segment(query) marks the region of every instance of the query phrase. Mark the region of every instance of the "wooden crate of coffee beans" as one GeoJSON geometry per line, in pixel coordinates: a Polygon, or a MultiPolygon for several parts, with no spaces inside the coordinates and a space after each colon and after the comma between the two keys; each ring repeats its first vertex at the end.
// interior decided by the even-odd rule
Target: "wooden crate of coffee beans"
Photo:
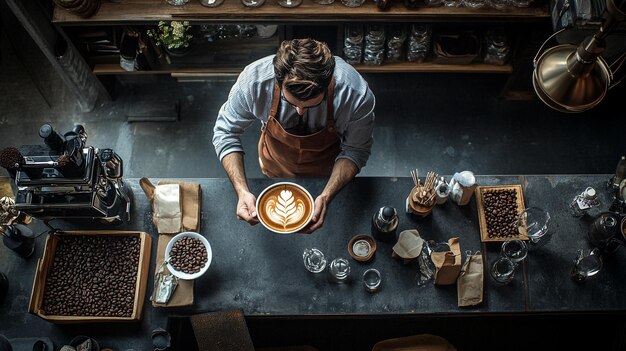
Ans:
{"type": "Polygon", "coordinates": [[[515,222],[519,214],[525,209],[523,193],[521,185],[509,185],[505,186],[478,186],[475,191],[479,221],[481,238],[481,242],[497,242],[511,240],[529,240],[525,233],[520,234],[515,222]]]}
{"type": "Polygon", "coordinates": [[[29,312],[53,323],[106,322],[137,321],[141,319],[148,278],[151,253],[151,236],[144,232],[122,231],[69,231],[52,234],[47,237],[43,256],[38,262],[29,304],[29,312]]]}

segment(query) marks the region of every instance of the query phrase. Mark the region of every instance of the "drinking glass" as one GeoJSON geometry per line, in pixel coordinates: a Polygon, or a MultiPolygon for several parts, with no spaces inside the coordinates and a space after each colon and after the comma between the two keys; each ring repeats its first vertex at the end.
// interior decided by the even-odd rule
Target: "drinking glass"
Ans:
{"type": "Polygon", "coordinates": [[[510,283],[513,279],[516,266],[516,263],[507,257],[501,256],[491,265],[490,273],[495,282],[501,285],[506,285],[510,283]]]}
{"type": "Polygon", "coordinates": [[[461,0],[461,3],[466,7],[476,9],[484,7],[487,5],[487,1],[485,0],[461,0]]]}
{"type": "Polygon", "coordinates": [[[372,292],[376,292],[378,289],[381,283],[381,275],[380,273],[377,269],[371,268],[365,271],[362,276],[363,282],[367,291],[372,292]]]}
{"type": "MultiPolygon", "coordinates": [[[[407,55],[407,61],[414,62],[422,62],[428,54],[431,48],[432,27],[427,24],[412,24],[410,31],[407,55]]],[[[446,193],[446,200],[450,192],[450,187],[448,187],[446,193]]]]}
{"type": "Polygon", "coordinates": [[[346,282],[349,278],[350,272],[350,268],[348,260],[344,258],[336,258],[329,264],[329,271],[332,278],[337,282],[346,282]]]}
{"type": "Polygon", "coordinates": [[[365,0],[341,0],[341,1],[344,6],[351,7],[358,7],[364,4],[365,2],[365,0]]]}
{"type": "Polygon", "coordinates": [[[250,7],[254,8],[259,7],[264,4],[265,0],[241,0],[242,4],[247,7],[250,7]]]}
{"type": "Polygon", "coordinates": [[[516,264],[517,264],[525,259],[528,253],[528,249],[526,243],[521,240],[511,240],[503,242],[501,249],[501,256],[507,257],[516,264]]]}
{"type": "Polygon", "coordinates": [[[279,0],[278,3],[280,6],[288,8],[291,8],[299,6],[302,4],[303,0],[279,0]]]}
{"type": "Polygon", "coordinates": [[[346,24],[345,28],[344,49],[344,59],[349,63],[353,65],[361,63],[362,57],[363,45],[364,37],[363,24],[346,24]]]}
{"type": "Polygon", "coordinates": [[[600,251],[598,248],[595,248],[591,250],[587,250],[579,249],[577,255],[577,256],[574,260],[574,265],[571,272],[571,276],[574,281],[580,283],[584,282],[587,278],[595,275],[599,273],[602,268],[602,261],[600,251]]]}
{"type": "Polygon", "coordinates": [[[202,0],[200,1],[201,5],[208,7],[216,7],[222,4],[224,0],[202,0]]]}
{"type": "Polygon", "coordinates": [[[310,249],[306,248],[303,253],[303,260],[305,268],[309,271],[313,273],[318,273],[322,272],[325,268],[327,263],[326,259],[323,253],[319,249],[315,248],[310,249]]]}
{"type": "Polygon", "coordinates": [[[515,224],[521,234],[526,234],[530,239],[531,243],[535,244],[548,232],[548,225],[550,218],[550,214],[546,211],[537,207],[529,207],[522,212],[518,217],[515,224]]]}
{"type": "Polygon", "coordinates": [[[170,5],[177,6],[181,6],[186,4],[190,1],[188,0],[166,0],[166,2],[170,5]]]}

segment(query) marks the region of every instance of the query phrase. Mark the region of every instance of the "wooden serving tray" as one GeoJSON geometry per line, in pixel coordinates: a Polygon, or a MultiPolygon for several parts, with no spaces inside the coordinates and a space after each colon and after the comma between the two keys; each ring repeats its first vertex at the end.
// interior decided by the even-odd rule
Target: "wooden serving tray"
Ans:
{"type": "Polygon", "coordinates": [[[43,257],[38,260],[30,298],[28,312],[53,323],[63,324],[67,323],[106,322],[118,322],[137,321],[141,320],[142,312],[148,279],[148,270],[150,265],[152,237],[147,232],[131,231],[105,230],[95,230],[93,231],[65,231],[54,234],[49,234],[46,240],[43,257]],[[47,276],[50,272],[53,264],[57,246],[61,236],[83,236],[86,235],[131,236],[139,237],[140,241],[140,249],[138,265],[136,286],[134,294],[133,309],[132,315],[128,317],[75,316],[68,316],[46,315],[42,310],[43,299],[46,280],[47,276]]]}
{"type": "Polygon", "coordinates": [[[485,215],[485,206],[483,202],[483,193],[495,190],[514,190],[516,194],[517,210],[518,216],[525,208],[525,203],[523,195],[522,186],[520,185],[508,185],[504,186],[478,186],[475,191],[481,238],[481,242],[501,242],[509,240],[529,240],[525,233],[518,234],[517,236],[501,237],[497,237],[489,238],[487,230],[487,223],[485,215]]]}

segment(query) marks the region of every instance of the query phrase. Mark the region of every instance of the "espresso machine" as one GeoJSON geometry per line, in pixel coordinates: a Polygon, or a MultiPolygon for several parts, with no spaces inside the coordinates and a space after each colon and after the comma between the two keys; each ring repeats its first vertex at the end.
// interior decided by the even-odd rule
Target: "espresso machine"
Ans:
{"type": "Polygon", "coordinates": [[[99,149],[86,145],[87,133],[82,125],[77,125],[71,130],[60,136],[48,123],[39,128],[39,136],[43,139],[44,145],[24,145],[19,148],[9,147],[0,151],[0,165],[7,169],[14,181],[16,189],[15,202],[15,209],[46,222],[52,219],[61,219],[97,221],[107,224],[115,225],[130,221],[132,189],[123,181],[123,160],[111,149],[99,149]]]}

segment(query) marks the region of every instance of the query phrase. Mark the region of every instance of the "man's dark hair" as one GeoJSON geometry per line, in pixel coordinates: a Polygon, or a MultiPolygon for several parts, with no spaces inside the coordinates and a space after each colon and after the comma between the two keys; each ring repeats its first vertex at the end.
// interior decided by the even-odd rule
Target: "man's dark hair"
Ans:
{"type": "Polygon", "coordinates": [[[283,87],[283,81],[287,91],[299,100],[304,101],[318,96],[326,90],[332,78],[335,64],[335,60],[331,51],[325,43],[311,39],[293,39],[282,42],[273,61],[275,74],[279,86],[283,87]]]}

